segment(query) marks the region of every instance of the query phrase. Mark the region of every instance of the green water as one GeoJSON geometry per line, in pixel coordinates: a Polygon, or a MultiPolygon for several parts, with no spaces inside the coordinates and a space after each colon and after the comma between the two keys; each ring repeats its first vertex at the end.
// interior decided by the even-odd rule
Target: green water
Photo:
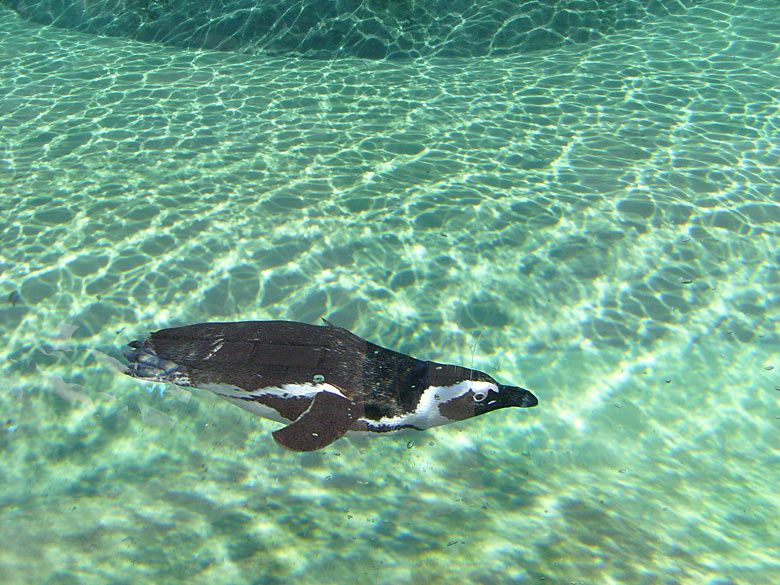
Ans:
{"type": "Polygon", "coordinates": [[[618,30],[637,27],[658,15],[684,15],[687,8],[706,0],[444,0],[186,0],[0,0],[0,6],[5,5],[31,21],[92,34],[150,42],[186,49],[202,49],[324,58],[406,59],[432,56],[463,57],[514,55],[532,50],[600,39],[618,30]]]}
{"type": "Polygon", "coordinates": [[[680,16],[660,17],[596,41],[510,57],[404,61],[320,60],[189,51],[38,26],[0,8],[0,388],[0,575],[3,583],[382,584],[773,584],[780,572],[780,14],[775,0],[704,1],[680,16]],[[281,319],[315,322],[323,315],[375,342],[427,359],[470,365],[535,391],[539,408],[506,410],[422,433],[341,440],[323,451],[302,455],[280,449],[269,435],[276,427],[208,394],[144,385],[114,372],[94,349],[117,358],[123,344],[153,329],[208,320],[281,319]]]}

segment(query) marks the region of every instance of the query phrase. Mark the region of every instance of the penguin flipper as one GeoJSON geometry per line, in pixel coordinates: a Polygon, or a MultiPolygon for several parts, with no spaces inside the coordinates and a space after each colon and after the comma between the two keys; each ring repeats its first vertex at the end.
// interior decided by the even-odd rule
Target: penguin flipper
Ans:
{"type": "Polygon", "coordinates": [[[341,395],[326,391],[321,391],[315,395],[307,409],[292,423],[272,433],[274,440],[282,446],[295,451],[307,452],[323,448],[344,435],[351,426],[361,415],[360,408],[352,401],[341,395]]]}

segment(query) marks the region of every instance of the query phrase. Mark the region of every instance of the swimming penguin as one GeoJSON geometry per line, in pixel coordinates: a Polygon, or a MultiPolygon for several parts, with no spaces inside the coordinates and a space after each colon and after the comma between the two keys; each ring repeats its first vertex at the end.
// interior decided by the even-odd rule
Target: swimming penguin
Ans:
{"type": "Polygon", "coordinates": [[[378,346],[326,321],[324,327],[289,321],[251,321],[247,322],[204,323],[156,331],[146,340],[131,341],[125,355],[131,363],[123,372],[135,378],[209,390],[252,413],[287,425],[272,434],[278,444],[296,451],[311,451],[323,448],[350,431],[385,433],[406,429],[422,430],[462,420],[509,406],[534,407],[538,399],[526,389],[499,384],[490,375],[469,368],[421,360],[378,346]]]}

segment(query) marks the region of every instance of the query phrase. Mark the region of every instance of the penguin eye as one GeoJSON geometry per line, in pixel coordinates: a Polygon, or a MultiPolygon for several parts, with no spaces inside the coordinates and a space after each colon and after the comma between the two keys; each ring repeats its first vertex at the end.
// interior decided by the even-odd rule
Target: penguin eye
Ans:
{"type": "Polygon", "coordinates": [[[481,391],[479,391],[475,393],[473,398],[475,402],[479,402],[483,401],[486,397],[486,393],[481,391]]]}

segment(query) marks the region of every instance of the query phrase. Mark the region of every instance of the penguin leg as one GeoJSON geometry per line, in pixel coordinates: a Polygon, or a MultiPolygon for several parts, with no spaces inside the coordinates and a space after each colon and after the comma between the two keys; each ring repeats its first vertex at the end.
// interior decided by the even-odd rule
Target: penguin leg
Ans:
{"type": "Polygon", "coordinates": [[[363,415],[362,408],[347,398],[331,392],[323,391],[316,394],[306,410],[292,423],[272,433],[274,438],[277,443],[291,450],[305,452],[320,449],[330,444],[345,434],[352,424],[363,415]]]}
{"type": "Polygon", "coordinates": [[[130,362],[124,373],[133,377],[159,382],[166,382],[181,385],[189,385],[188,376],[180,370],[179,365],[172,361],[164,358],[155,353],[148,342],[134,341],[128,345],[133,349],[125,350],[124,355],[130,362]]]}

